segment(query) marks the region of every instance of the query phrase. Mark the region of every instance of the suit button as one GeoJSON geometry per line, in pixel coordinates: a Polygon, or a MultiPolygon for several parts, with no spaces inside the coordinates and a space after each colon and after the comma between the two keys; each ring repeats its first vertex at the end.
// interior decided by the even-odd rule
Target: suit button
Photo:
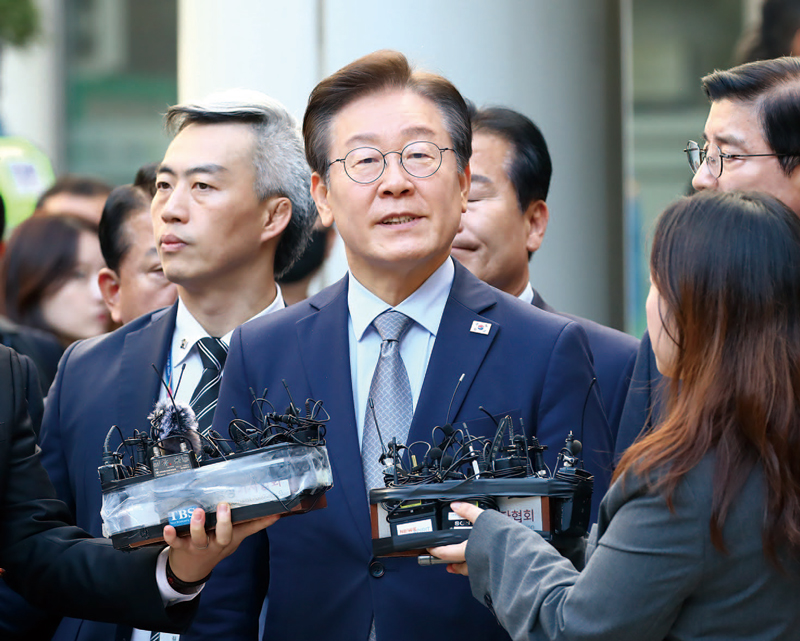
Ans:
{"type": "Polygon", "coordinates": [[[385,573],[385,567],[381,562],[377,561],[372,561],[369,566],[369,571],[372,577],[377,578],[382,577],[385,573]]]}

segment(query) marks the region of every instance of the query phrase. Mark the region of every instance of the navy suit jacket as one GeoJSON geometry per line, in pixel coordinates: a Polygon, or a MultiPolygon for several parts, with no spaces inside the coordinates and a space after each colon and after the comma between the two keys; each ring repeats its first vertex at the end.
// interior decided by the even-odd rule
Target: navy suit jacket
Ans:
{"type": "Polygon", "coordinates": [[[615,447],[615,460],[619,460],[624,452],[642,432],[659,422],[663,408],[664,380],[657,367],[649,334],[646,330],[640,343],[632,376],[632,381],[623,407],[617,441],[615,447]]]}
{"type": "MultiPolygon", "coordinates": [[[[310,397],[322,401],[330,416],[326,437],[335,485],[327,494],[328,508],[281,520],[268,530],[270,583],[265,639],[299,641],[329,639],[366,640],[373,615],[380,641],[508,639],[487,610],[471,598],[468,582],[445,572],[445,567],[420,567],[414,558],[373,558],[370,519],[355,418],[349,356],[347,277],[314,297],[271,316],[246,323],[234,332],[213,427],[225,435],[235,406],[239,417],[251,416],[251,389],[269,389],[268,398],[279,408],[288,403],[281,380],[285,379],[297,404],[310,397]]],[[[482,405],[493,414],[518,411],[528,432],[550,447],[547,458],[552,464],[570,429],[579,433],[582,410],[593,375],[586,336],[580,325],[536,309],[483,283],[456,262],[455,280],[445,307],[407,440],[430,440],[433,426],[444,424],[457,379],[466,374],[451,403],[453,423],[484,417],[472,434],[494,435],[495,427],[477,408],[482,405]],[[474,320],[491,324],[488,336],[469,331],[474,320]]],[[[608,487],[611,439],[598,393],[592,388],[587,405],[585,447],[587,468],[595,474],[598,501],[608,487]]],[[[243,576],[265,571],[240,551],[234,555],[243,576]]],[[[205,606],[199,619],[218,620],[221,616],[205,606]]],[[[204,606],[214,592],[209,584],[204,595],[204,606]]],[[[232,632],[227,638],[245,638],[232,632]]]]}
{"type": "MultiPolygon", "coordinates": [[[[171,307],[147,314],[110,334],[73,344],[64,354],[46,404],[41,434],[42,461],[60,498],[69,506],[79,526],[96,536],[102,536],[102,520],[100,516],[102,497],[97,469],[100,464],[103,442],[110,428],[116,424],[126,438],[136,429],[150,431],[148,416],[159,397],[161,384],[160,377],[165,365],[174,330],[178,303],[171,307]]],[[[129,638],[131,628],[115,630],[115,626],[64,618],[54,639],[90,641],[129,638]]],[[[209,583],[228,581],[224,562],[217,567],[209,583]]],[[[116,433],[111,439],[112,449],[120,443],[116,433]]],[[[246,540],[242,545],[256,545],[246,540]]]]}
{"type": "Polygon", "coordinates": [[[558,312],[546,303],[536,290],[534,292],[533,305],[548,312],[560,314],[579,323],[586,331],[594,360],[594,368],[597,374],[598,382],[612,436],[616,442],[624,403],[627,396],[636,359],[639,342],[633,336],[580,317],[558,312]]]}

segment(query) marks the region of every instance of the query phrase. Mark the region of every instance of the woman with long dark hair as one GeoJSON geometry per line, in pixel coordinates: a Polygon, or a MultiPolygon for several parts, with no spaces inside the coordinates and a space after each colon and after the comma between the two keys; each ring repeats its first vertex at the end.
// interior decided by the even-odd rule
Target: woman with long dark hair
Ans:
{"type": "Polygon", "coordinates": [[[23,222],[13,231],[5,252],[2,265],[3,311],[6,316],[18,324],[49,332],[56,336],[64,347],[76,340],[95,336],[108,330],[110,318],[97,283],[98,272],[105,265],[100,249],[97,226],[81,218],[63,215],[32,217],[23,222]]]}
{"type": "Polygon", "coordinates": [[[453,563],[448,571],[469,575],[474,596],[494,609],[499,620],[515,639],[659,640],[664,639],[800,639],[800,241],[800,219],[779,201],[762,194],[705,192],[673,203],[658,219],[651,257],[651,289],[647,304],[648,326],[659,368],[670,385],[664,421],[632,444],[619,463],[612,484],[601,505],[598,525],[588,543],[586,568],[579,573],[538,535],[498,513],[456,503],[456,511],[475,523],[467,543],[432,550],[453,563]]]}

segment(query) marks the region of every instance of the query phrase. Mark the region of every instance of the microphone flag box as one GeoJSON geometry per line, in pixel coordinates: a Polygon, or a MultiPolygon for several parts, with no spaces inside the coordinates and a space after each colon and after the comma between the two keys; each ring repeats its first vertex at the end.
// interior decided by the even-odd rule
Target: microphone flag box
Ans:
{"type": "Polygon", "coordinates": [[[369,493],[373,544],[373,553],[377,556],[415,556],[426,553],[428,547],[460,543],[468,538],[472,524],[449,509],[452,501],[470,502],[484,509],[496,509],[535,531],[555,546],[559,547],[586,534],[589,524],[593,476],[581,469],[574,469],[568,474],[560,473],[554,478],[529,477],[450,480],[435,483],[371,489],[369,493]]]}
{"type": "Polygon", "coordinates": [[[110,537],[115,548],[132,548],[163,541],[163,526],[172,524],[180,534],[188,531],[192,513],[198,506],[206,512],[206,530],[214,529],[216,522],[216,505],[221,502],[230,503],[232,522],[237,523],[275,514],[297,514],[324,507],[326,503],[324,493],[333,486],[333,478],[326,446],[291,442],[272,445],[228,456],[225,460],[213,459],[209,462],[191,465],[176,464],[176,470],[165,475],[135,476],[101,483],[103,496],[102,501],[103,536],[110,537]]]}

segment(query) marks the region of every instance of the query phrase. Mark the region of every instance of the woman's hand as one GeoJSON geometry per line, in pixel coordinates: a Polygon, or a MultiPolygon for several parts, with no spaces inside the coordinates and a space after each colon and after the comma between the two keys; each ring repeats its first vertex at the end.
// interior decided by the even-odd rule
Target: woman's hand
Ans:
{"type": "MultiPolygon", "coordinates": [[[[429,548],[428,552],[432,555],[449,562],[447,569],[448,572],[468,576],[468,569],[465,557],[467,541],[461,543],[452,545],[429,548]]],[[[472,504],[463,502],[452,502],[451,509],[459,515],[465,518],[473,524],[484,510],[472,504]]]]}
{"type": "Polygon", "coordinates": [[[205,513],[200,507],[195,510],[191,519],[189,536],[179,537],[174,527],[168,525],[164,527],[163,534],[165,542],[170,546],[169,555],[169,566],[176,577],[187,584],[199,581],[206,577],[220,561],[234,552],[246,537],[271,525],[278,519],[280,515],[274,515],[232,526],[230,506],[225,503],[219,503],[216,512],[217,521],[215,532],[206,532],[204,528],[205,513]]]}

